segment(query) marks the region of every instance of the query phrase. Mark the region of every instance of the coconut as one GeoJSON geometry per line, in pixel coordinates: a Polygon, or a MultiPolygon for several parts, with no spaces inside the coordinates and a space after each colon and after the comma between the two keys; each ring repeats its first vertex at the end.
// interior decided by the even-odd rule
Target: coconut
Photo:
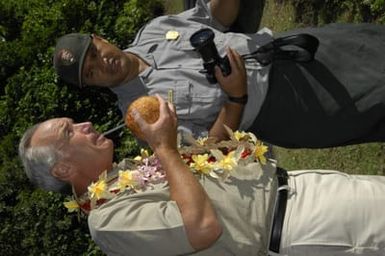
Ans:
{"type": "Polygon", "coordinates": [[[146,122],[150,124],[154,123],[158,120],[159,116],[159,105],[160,107],[159,100],[154,96],[142,96],[131,103],[126,111],[125,122],[126,125],[136,137],[143,140],[144,136],[139,126],[135,120],[132,113],[133,109],[139,112],[141,116],[146,122]]]}

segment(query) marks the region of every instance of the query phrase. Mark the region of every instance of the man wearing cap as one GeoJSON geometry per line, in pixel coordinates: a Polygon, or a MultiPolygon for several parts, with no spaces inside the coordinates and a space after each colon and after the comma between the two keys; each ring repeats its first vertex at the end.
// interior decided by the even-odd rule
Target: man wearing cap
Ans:
{"type": "Polygon", "coordinates": [[[291,35],[306,34],[315,36],[320,43],[317,51],[317,43],[295,42],[316,55],[314,60],[300,61],[306,51],[281,49],[266,28],[255,33],[247,34],[228,32],[238,13],[239,1],[212,0],[207,5],[204,0],[198,0],[195,7],[179,14],[159,17],[151,21],[140,30],[131,46],[123,51],[98,36],[83,34],[68,34],[59,39],[56,46],[54,62],[57,73],[67,82],[82,87],[86,85],[108,87],[117,95],[121,111],[124,115],[128,105],[139,96],[159,94],[165,97],[171,93],[179,118],[178,128],[181,134],[190,133],[197,137],[208,135],[222,139],[226,137],[223,124],[231,128],[252,131],[265,141],[279,146],[295,148],[301,147],[318,148],[370,142],[385,142],[385,74],[384,70],[385,48],[385,26],[372,24],[333,24],[320,28],[306,28],[283,33],[277,36],[293,42],[291,35]],[[203,59],[190,43],[191,36],[203,28],[210,28],[214,34],[214,41],[220,56],[228,55],[231,72],[224,75],[219,68],[214,69],[217,83],[211,83],[203,71],[203,59]],[[247,57],[261,49],[265,45],[274,47],[266,55],[267,62],[247,57]]]}
{"type": "Polygon", "coordinates": [[[33,127],[26,132],[19,145],[19,153],[28,176],[33,183],[47,190],[59,191],[71,184],[79,206],[88,214],[88,223],[92,237],[107,255],[166,255],[251,256],[255,255],[320,256],[351,256],[355,255],[376,256],[385,255],[385,220],[384,216],[385,192],[385,176],[350,175],[332,170],[313,170],[288,172],[276,167],[274,161],[256,161],[253,151],[238,156],[236,160],[230,160],[242,149],[253,149],[258,143],[250,142],[252,135],[247,135],[240,140],[227,141],[223,144],[217,144],[217,150],[225,148],[233,150],[229,145],[237,147],[226,156],[229,161],[220,162],[220,158],[210,161],[219,165],[213,174],[209,162],[194,160],[206,157],[200,154],[199,147],[187,152],[198,152],[191,156],[194,162],[187,165],[179,152],[187,148],[176,148],[176,129],[177,117],[172,105],[160,98],[160,117],[156,123],[149,125],[136,113],[135,117],[147,141],[157,156],[156,160],[148,158],[141,164],[137,161],[124,161],[117,165],[112,164],[113,143],[95,130],[90,122],[74,123],[70,118],[57,118],[48,120],[33,127]],[[109,171],[107,177],[101,175],[105,170],[109,171]]]}

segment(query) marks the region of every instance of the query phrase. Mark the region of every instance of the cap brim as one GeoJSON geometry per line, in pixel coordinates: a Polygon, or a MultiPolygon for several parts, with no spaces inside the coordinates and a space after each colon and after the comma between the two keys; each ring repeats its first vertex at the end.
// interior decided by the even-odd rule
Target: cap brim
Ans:
{"type": "Polygon", "coordinates": [[[90,45],[91,45],[92,41],[92,37],[90,34],[85,41],[84,39],[83,45],[84,43],[84,50],[81,55],[79,61],[78,79],[79,83],[79,88],[83,88],[82,73],[84,61],[90,45]]]}

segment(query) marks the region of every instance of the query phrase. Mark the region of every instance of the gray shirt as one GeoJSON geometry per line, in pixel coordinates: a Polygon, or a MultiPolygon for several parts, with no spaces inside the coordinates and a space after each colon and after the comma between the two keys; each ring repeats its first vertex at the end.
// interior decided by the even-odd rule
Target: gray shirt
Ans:
{"type": "MultiPolygon", "coordinates": [[[[265,29],[255,34],[223,33],[227,29],[220,25],[211,15],[208,5],[202,0],[198,0],[195,8],[188,10],[177,15],[161,16],[151,21],[139,31],[132,45],[126,51],[138,55],[151,65],[137,78],[113,88],[113,92],[118,96],[119,107],[124,115],[128,105],[139,96],[159,94],[167,99],[168,92],[172,89],[174,97],[173,101],[176,107],[178,118],[178,129],[180,133],[187,132],[192,133],[195,137],[206,136],[217,117],[222,106],[227,99],[227,97],[218,84],[210,84],[205,75],[200,72],[203,68],[203,62],[201,56],[192,47],[189,40],[192,34],[203,28],[211,28],[215,34],[214,41],[221,56],[225,55],[226,46],[232,47],[242,55],[256,51],[260,46],[272,40],[270,33],[265,29]],[[176,31],[178,36],[173,39],[167,39],[166,34],[170,31],[176,31]]],[[[255,61],[246,61],[247,81],[249,100],[244,110],[240,129],[245,130],[250,126],[258,114],[267,92],[267,79],[269,67],[262,67],[255,61]]]]}

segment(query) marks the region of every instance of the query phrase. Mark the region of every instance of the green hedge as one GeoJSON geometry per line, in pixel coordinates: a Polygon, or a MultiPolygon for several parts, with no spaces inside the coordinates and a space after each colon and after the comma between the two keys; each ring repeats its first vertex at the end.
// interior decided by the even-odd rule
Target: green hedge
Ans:
{"type": "MultiPolygon", "coordinates": [[[[61,35],[72,32],[90,32],[98,34],[112,41],[123,48],[128,46],[139,27],[155,16],[163,13],[162,2],[158,0],[108,0],[17,0],[0,0],[0,151],[0,255],[101,255],[99,248],[92,243],[85,219],[80,219],[75,215],[68,215],[62,204],[64,199],[61,195],[45,192],[31,187],[25,176],[17,155],[18,142],[25,129],[33,124],[53,117],[68,116],[77,121],[91,120],[99,130],[106,130],[115,126],[121,119],[116,102],[116,98],[109,90],[100,88],[89,88],[82,90],[67,85],[58,79],[53,69],[51,60],[56,40],[61,35]]],[[[116,159],[137,153],[137,146],[129,133],[125,131],[114,135],[118,149],[116,159]]]]}

